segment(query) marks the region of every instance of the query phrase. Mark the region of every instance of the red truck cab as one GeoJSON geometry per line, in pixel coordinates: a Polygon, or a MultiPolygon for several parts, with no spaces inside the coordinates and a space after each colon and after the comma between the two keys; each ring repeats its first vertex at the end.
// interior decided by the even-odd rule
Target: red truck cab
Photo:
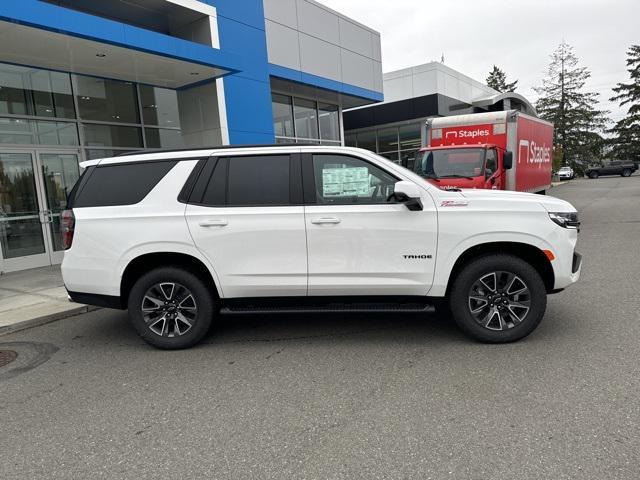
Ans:
{"type": "Polygon", "coordinates": [[[414,168],[416,172],[441,188],[505,189],[506,177],[506,171],[512,168],[512,153],[494,144],[486,143],[468,145],[429,147],[421,149],[416,159],[414,168]]]}

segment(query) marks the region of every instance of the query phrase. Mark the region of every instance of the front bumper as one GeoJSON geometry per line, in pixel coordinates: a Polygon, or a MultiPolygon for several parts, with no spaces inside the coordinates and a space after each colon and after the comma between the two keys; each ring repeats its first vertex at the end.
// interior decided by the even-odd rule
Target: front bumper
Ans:
{"type": "Polygon", "coordinates": [[[574,252],[573,256],[572,269],[572,274],[574,274],[580,271],[581,266],[582,262],[582,255],[577,252],[574,252]]]}

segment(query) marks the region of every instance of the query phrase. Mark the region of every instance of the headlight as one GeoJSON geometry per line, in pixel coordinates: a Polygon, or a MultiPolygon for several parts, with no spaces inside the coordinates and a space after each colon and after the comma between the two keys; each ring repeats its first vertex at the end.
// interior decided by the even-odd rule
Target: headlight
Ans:
{"type": "Polygon", "coordinates": [[[550,212],[549,216],[552,221],[558,225],[564,228],[570,228],[579,230],[580,224],[577,212],[570,213],[562,212],[550,212]]]}

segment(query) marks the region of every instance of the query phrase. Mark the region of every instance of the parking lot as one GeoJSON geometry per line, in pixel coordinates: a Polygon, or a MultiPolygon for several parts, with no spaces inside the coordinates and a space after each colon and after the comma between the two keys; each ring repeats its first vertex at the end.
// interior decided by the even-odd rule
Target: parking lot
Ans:
{"type": "Polygon", "coordinates": [[[483,345],[469,341],[444,317],[368,315],[251,316],[225,319],[203,344],[188,351],[156,351],[142,342],[128,324],[125,311],[99,310],[0,338],[0,348],[18,351],[18,360],[0,369],[0,478],[213,478],[230,479],[269,478],[564,479],[636,479],[640,477],[640,268],[640,174],[629,178],[577,179],[548,192],[574,203],[583,221],[579,250],[585,256],[581,283],[550,298],[547,314],[540,327],[523,342],[505,345],[483,345]]]}

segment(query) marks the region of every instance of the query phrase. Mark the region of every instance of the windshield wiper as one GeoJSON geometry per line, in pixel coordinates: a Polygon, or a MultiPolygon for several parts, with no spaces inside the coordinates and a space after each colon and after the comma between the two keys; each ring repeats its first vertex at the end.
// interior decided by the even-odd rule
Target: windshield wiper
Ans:
{"type": "Polygon", "coordinates": [[[424,177],[425,178],[434,180],[438,182],[440,182],[440,178],[432,174],[425,174],[424,177]]]}
{"type": "Polygon", "coordinates": [[[466,175],[452,174],[453,175],[448,175],[440,176],[440,178],[463,178],[471,180],[473,180],[473,177],[467,176],[466,175]]]}

